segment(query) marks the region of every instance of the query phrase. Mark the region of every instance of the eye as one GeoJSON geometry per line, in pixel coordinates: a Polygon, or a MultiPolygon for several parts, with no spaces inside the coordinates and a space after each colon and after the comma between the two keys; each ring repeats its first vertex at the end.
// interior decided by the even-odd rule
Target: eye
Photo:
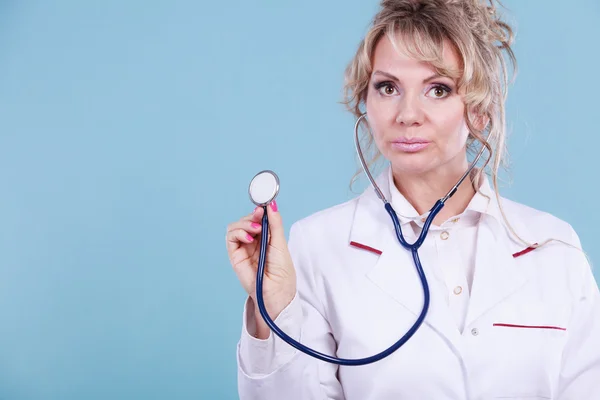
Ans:
{"type": "Polygon", "coordinates": [[[394,87],[390,85],[385,85],[383,89],[384,89],[384,93],[387,95],[393,95],[395,93],[395,89],[394,87]]]}
{"type": "Polygon", "coordinates": [[[396,90],[394,86],[391,82],[380,82],[382,83],[378,83],[375,85],[375,89],[379,91],[382,95],[387,96],[392,96],[396,94],[396,90]]]}
{"type": "Polygon", "coordinates": [[[440,99],[447,97],[451,92],[451,88],[444,86],[446,85],[435,85],[430,91],[429,89],[428,95],[430,95],[435,98],[440,99]]]}

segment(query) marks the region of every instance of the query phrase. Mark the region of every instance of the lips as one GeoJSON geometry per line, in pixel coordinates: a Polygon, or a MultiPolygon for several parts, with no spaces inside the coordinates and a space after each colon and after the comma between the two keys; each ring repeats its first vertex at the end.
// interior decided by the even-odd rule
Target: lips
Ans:
{"type": "Polygon", "coordinates": [[[431,142],[424,139],[418,138],[401,138],[392,142],[392,147],[396,149],[404,152],[413,153],[421,151],[428,147],[431,142]]]}

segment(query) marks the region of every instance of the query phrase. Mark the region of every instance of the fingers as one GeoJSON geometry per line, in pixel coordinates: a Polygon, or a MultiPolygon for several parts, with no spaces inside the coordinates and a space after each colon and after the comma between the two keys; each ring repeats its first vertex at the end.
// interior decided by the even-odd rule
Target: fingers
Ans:
{"type": "MultiPolygon", "coordinates": [[[[262,228],[261,224],[264,213],[264,207],[256,207],[253,212],[228,226],[226,236],[227,248],[230,253],[239,248],[241,244],[247,244],[253,242],[261,232],[262,228]]],[[[278,211],[277,205],[274,201],[266,207],[269,220],[269,235],[270,239],[269,243],[276,246],[285,246],[285,239],[281,216],[278,211]],[[276,237],[274,242],[273,240],[274,233],[276,237]]]]}
{"type": "Polygon", "coordinates": [[[253,211],[253,212],[246,216],[241,219],[244,220],[252,221],[260,223],[263,215],[264,211],[262,207],[256,207],[253,211]]]}
{"type": "Polygon", "coordinates": [[[282,218],[278,208],[276,201],[272,201],[267,208],[267,215],[269,220],[270,240],[270,244],[278,248],[281,248],[285,247],[286,243],[285,235],[282,218]]]}
{"type": "Polygon", "coordinates": [[[226,235],[226,239],[227,249],[230,253],[234,251],[239,247],[241,243],[246,244],[251,243],[256,239],[245,230],[241,228],[234,228],[230,230],[229,229],[226,235]]]}
{"type": "Polygon", "coordinates": [[[232,225],[236,228],[240,227],[247,230],[254,237],[261,232],[262,228],[262,220],[264,213],[264,207],[256,207],[253,212],[248,215],[244,217],[239,221],[239,225],[234,224],[232,225]]]}
{"type": "Polygon", "coordinates": [[[228,226],[227,231],[228,232],[238,229],[242,229],[248,233],[253,237],[261,231],[261,224],[248,219],[242,219],[233,223],[228,226]]]}
{"type": "Polygon", "coordinates": [[[257,207],[252,213],[229,225],[228,224],[226,236],[227,248],[230,252],[235,250],[239,247],[241,243],[252,243],[257,235],[261,232],[261,226],[260,222],[264,213],[263,209],[261,207],[257,207]]]}

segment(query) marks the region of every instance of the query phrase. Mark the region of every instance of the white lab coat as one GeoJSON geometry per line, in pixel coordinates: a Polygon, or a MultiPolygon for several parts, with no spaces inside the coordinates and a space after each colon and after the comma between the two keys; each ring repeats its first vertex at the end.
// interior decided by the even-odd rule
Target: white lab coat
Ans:
{"type": "MultiPolygon", "coordinates": [[[[556,242],[514,258],[525,246],[511,238],[501,216],[496,197],[492,194],[488,212],[482,216],[478,232],[475,273],[464,332],[459,331],[434,280],[430,279],[431,303],[425,322],[413,337],[394,354],[376,363],[357,367],[341,367],[314,359],[290,347],[272,334],[268,340],[260,341],[249,336],[244,318],[242,339],[238,345],[238,387],[241,400],[371,400],[394,399],[438,400],[531,399],[586,400],[600,399],[600,294],[584,253],[556,242]],[[248,373],[249,353],[242,348],[253,340],[253,357],[260,357],[257,348],[270,346],[274,355],[262,373],[248,373]]],[[[298,277],[298,295],[275,321],[281,328],[302,343],[322,352],[344,358],[360,358],[378,353],[397,341],[414,322],[422,307],[423,293],[411,256],[397,241],[390,218],[371,188],[356,199],[317,213],[291,225],[289,245],[298,277]]],[[[502,198],[502,204],[507,217],[519,234],[534,243],[552,237],[580,246],[579,238],[570,225],[548,214],[502,198]]],[[[378,176],[378,184],[389,199],[388,172],[378,176]]],[[[429,278],[432,272],[424,262],[425,272],[429,278]]],[[[405,230],[406,238],[412,242],[415,238],[405,230]]]]}

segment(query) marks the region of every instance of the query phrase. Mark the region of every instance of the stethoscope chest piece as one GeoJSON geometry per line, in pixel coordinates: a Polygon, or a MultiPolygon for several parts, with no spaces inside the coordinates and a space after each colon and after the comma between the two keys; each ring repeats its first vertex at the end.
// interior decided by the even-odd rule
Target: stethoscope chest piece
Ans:
{"type": "Polygon", "coordinates": [[[272,170],[263,170],[254,176],[250,183],[248,191],[251,201],[258,206],[265,206],[275,199],[279,191],[279,178],[272,170]]]}

